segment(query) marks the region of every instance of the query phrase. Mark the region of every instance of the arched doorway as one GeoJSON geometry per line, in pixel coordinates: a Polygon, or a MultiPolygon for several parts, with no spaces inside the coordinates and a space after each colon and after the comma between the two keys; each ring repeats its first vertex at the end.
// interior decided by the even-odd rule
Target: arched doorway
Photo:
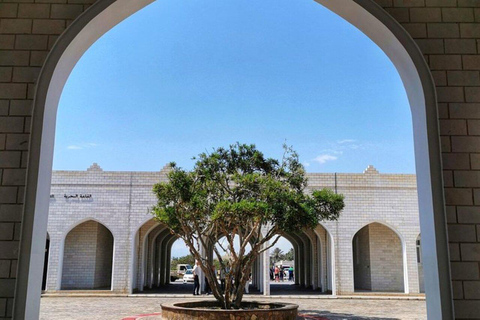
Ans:
{"type": "Polygon", "coordinates": [[[63,265],[62,269],[61,288],[63,290],[99,289],[106,290],[110,290],[112,282],[113,253],[114,247],[114,239],[112,233],[103,225],[97,221],[89,220],[74,227],[66,236],[64,242],[63,265]]]}
{"type": "Polygon", "coordinates": [[[297,291],[300,278],[301,280],[301,268],[298,266],[303,256],[302,249],[294,237],[287,235],[280,237],[275,245],[269,250],[270,258],[270,295],[281,294],[292,294],[292,291],[297,291]]]}
{"type": "Polygon", "coordinates": [[[354,235],[352,243],[353,248],[354,284],[355,291],[398,292],[404,292],[404,274],[402,242],[399,236],[391,228],[379,223],[371,223],[361,229],[354,235]]]}
{"type": "MultiPolygon", "coordinates": [[[[371,0],[340,1],[334,0],[318,0],[323,4],[362,30],[384,50],[396,66],[404,82],[411,103],[414,126],[419,191],[422,232],[424,236],[424,248],[428,249],[430,259],[425,261],[425,268],[429,270],[426,280],[429,306],[429,316],[436,318],[452,315],[448,256],[446,238],[444,207],[439,154],[438,132],[435,114],[436,110],[435,90],[427,67],[420,52],[413,41],[394,19],[387,14],[371,0]]],[[[27,188],[21,247],[21,266],[15,303],[15,314],[19,317],[35,318],[38,314],[39,298],[34,292],[40,285],[40,272],[35,269],[39,259],[43,261],[43,255],[38,255],[43,251],[48,203],[41,201],[48,198],[51,169],[56,111],[59,96],[68,75],[75,64],[91,43],[117,23],[137,10],[147,5],[150,1],[115,1],[111,0],[96,3],[64,33],[57,43],[45,65],[38,82],[34,113],[27,188]]]]}
{"type": "Polygon", "coordinates": [[[48,233],[47,232],[47,236],[45,248],[45,256],[43,273],[42,286],[42,291],[46,290],[47,279],[48,271],[49,252],[50,242],[50,238],[48,233]]]}

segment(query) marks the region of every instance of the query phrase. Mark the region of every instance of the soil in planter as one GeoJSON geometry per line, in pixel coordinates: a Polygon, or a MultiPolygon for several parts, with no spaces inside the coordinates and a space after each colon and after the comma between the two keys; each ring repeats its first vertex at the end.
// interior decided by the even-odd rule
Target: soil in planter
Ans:
{"type": "MultiPolygon", "coordinates": [[[[285,306],[281,304],[269,303],[247,302],[242,302],[240,308],[233,308],[229,310],[249,310],[257,309],[264,310],[279,309],[285,306]]],[[[217,302],[208,303],[204,300],[203,304],[197,304],[194,302],[195,305],[191,306],[187,303],[182,303],[181,306],[185,308],[196,308],[212,310],[227,310],[229,309],[223,309],[217,302]]]]}

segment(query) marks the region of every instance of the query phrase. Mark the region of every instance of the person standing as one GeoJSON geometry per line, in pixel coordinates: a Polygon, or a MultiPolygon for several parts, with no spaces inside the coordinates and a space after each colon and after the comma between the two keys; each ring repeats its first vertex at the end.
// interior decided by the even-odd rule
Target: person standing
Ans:
{"type": "Polygon", "coordinates": [[[225,279],[226,277],[225,272],[226,274],[225,269],[226,268],[221,268],[220,273],[221,290],[224,292],[225,290],[225,279]]]}
{"type": "MultiPolygon", "coordinates": [[[[212,289],[213,283],[211,286],[208,279],[205,275],[205,280],[206,284],[205,289],[206,294],[209,295],[212,293],[212,289]]],[[[212,272],[214,275],[214,281],[218,280],[217,279],[216,276],[216,272],[215,267],[213,264],[211,267],[212,268],[212,272]]]]}
{"type": "Polygon", "coordinates": [[[247,293],[248,295],[249,291],[249,287],[251,279],[251,273],[250,273],[245,284],[245,293],[247,293]]]}
{"type": "Polygon", "coordinates": [[[192,271],[192,272],[194,276],[194,288],[193,295],[197,295],[201,294],[199,292],[200,287],[199,278],[200,269],[199,265],[199,261],[196,261],[196,263],[192,271]]]}

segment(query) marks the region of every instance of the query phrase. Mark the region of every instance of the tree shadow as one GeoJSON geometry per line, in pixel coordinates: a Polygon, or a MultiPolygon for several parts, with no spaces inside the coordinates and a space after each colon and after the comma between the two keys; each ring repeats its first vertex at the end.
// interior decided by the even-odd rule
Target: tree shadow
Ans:
{"type": "Polygon", "coordinates": [[[301,310],[296,320],[399,320],[399,318],[372,317],[358,316],[353,314],[341,313],[337,313],[331,312],[327,310],[322,311],[314,310],[301,310]]]}

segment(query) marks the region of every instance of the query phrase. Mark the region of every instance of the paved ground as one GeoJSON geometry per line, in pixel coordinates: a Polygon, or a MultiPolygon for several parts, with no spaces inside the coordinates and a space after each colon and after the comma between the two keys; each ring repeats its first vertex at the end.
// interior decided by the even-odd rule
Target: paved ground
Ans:
{"type": "MultiPolygon", "coordinates": [[[[373,320],[383,319],[387,320],[402,319],[426,319],[425,301],[411,300],[377,300],[356,298],[352,299],[332,299],[326,296],[313,299],[309,296],[291,298],[283,297],[274,297],[266,299],[260,296],[253,296],[257,300],[276,301],[295,303],[300,306],[299,312],[306,315],[311,315],[318,317],[335,320],[373,320]]],[[[161,311],[161,303],[181,300],[194,299],[194,297],[188,298],[170,298],[149,296],[151,297],[42,297],[40,320],[120,320],[127,317],[142,314],[151,314],[161,311]]],[[[212,299],[211,296],[201,296],[197,299],[212,299]]]]}

